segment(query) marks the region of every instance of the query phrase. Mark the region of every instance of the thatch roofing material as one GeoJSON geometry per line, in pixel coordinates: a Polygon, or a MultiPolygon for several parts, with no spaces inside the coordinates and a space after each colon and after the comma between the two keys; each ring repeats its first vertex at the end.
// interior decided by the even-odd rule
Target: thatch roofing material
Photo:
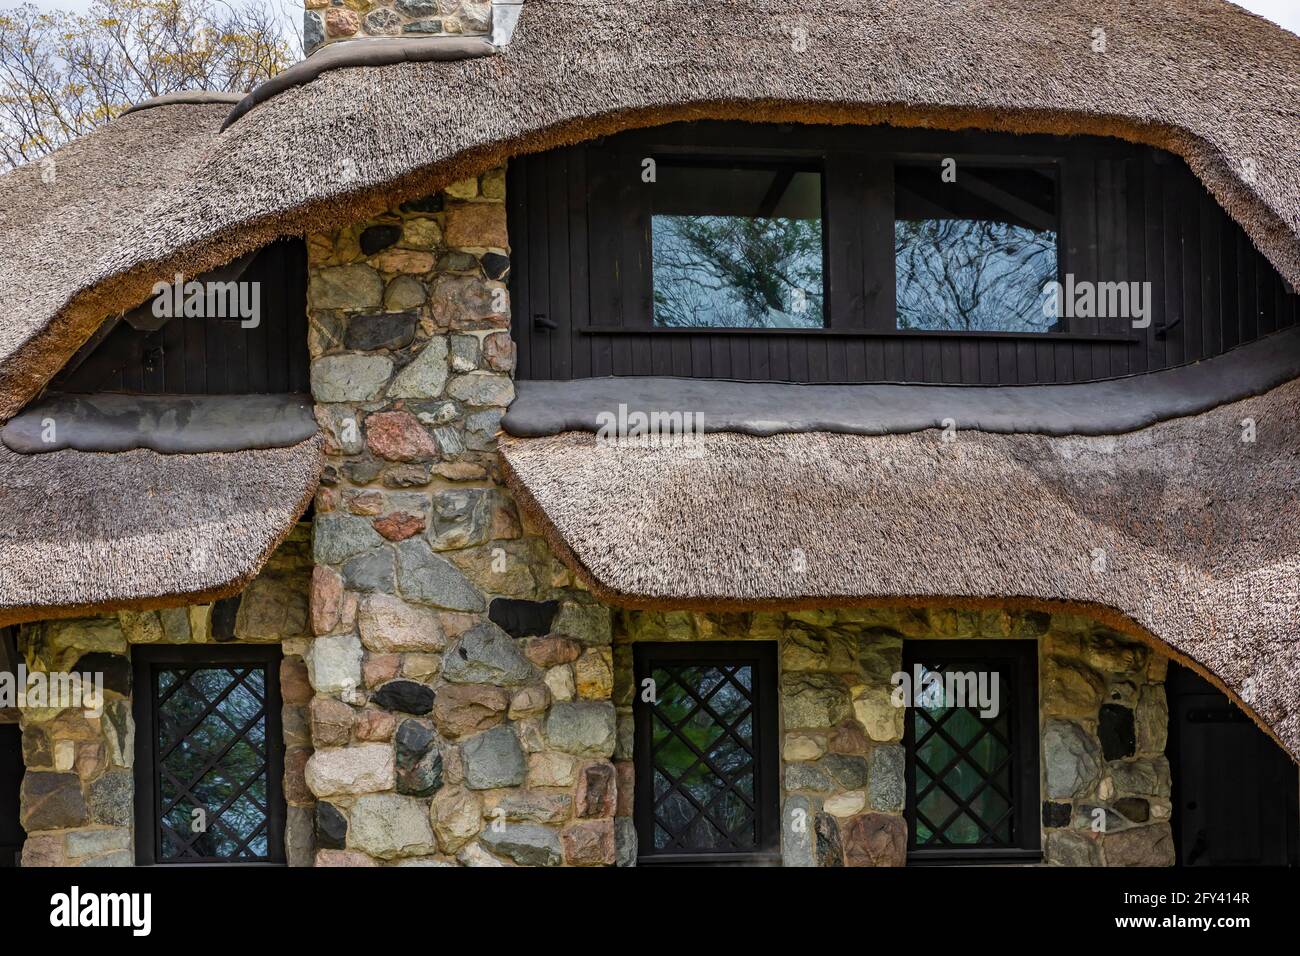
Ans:
{"type": "Polygon", "coordinates": [[[932,599],[971,604],[1079,605],[1119,629],[1157,640],[1222,681],[1292,753],[1300,758],[1300,648],[1300,381],[1207,413],[1112,437],[1056,437],[962,432],[949,444],[936,431],[878,437],[816,433],[761,437],[726,433],[706,435],[703,457],[690,458],[679,449],[598,447],[593,434],[571,432],[544,438],[503,440],[502,449],[512,488],[564,556],[603,599],[629,606],[722,608],[887,603],[932,599]],[[1254,422],[1255,442],[1242,442],[1244,420],[1254,422]]]}
{"type": "Polygon", "coordinates": [[[230,453],[167,455],[141,450],[108,455],[67,451],[21,456],[0,447],[0,624],[124,607],[144,607],[197,603],[233,593],[252,579],[310,502],[322,468],[321,438],[315,436],[292,447],[230,453]]]}
{"type": "Polygon", "coordinates": [[[1183,157],[1286,278],[1300,286],[1300,166],[1289,160],[1300,152],[1300,39],[1222,0],[984,0],[980,2],[873,0],[830,7],[810,0],[736,0],[708,11],[686,0],[610,3],[600,0],[529,0],[506,52],[472,59],[332,70],[263,102],[218,136],[222,106],[160,106],[124,117],[57,153],[59,186],[43,190],[38,165],[0,177],[0,239],[11,253],[0,264],[0,298],[9,310],[0,329],[0,420],[22,406],[108,313],[138,305],[159,277],[204,271],[275,238],[354,220],[498,163],[507,156],[662,121],[698,118],[861,123],[1114,135],[1167,148],[1183,157]],[[1092,49],[1097,28],[1106,29],[1106,53],[1092,49]]]}

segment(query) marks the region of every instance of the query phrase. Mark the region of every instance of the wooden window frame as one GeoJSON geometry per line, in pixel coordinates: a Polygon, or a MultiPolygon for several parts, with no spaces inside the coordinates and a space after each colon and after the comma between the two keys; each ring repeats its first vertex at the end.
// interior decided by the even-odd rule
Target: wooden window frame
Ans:
{"type": "Polygon", "coordinates": [[[1008,723],[1012,737],[1013,831],[1016,835],[1015,847],[918,847],[915,842],[916,829],[914,739],[915,729],[911,706],[906,710],[904,725],[906,819],[908,830],[908,865],[947,865],[1001,863],[1029,863],[1041,861],[1040,720],[1038,705],[1038,642],[1033,640],[915,640],[904,641],[903,668],[911,676],[914,666],[940,656],[945,662],[970,663],[975,667],[995,660],[1013,673],[1014,686],[1008,702],[1012,709],[1008,723]]]}
{"type": "Polygon", "coordinates": [[[634,644],[634,822],[638,839],[638,866],[661,865],[779,865],[781,861],[780,836],[780,783],[777,644],[771,641],[733,641],[729,642],[643,642],[634,644]],[[759,846],[751,852],[725,851],[659,852],[653,851],[653,795],[654,765],[651,757],[652,737],[651,708],[641,701],[640,688],[658,663],[679,663],[725,665],[748,664],[752,669],[754,685],[753,744],[755,760],[755,803],[759,846]]]}
{"type": "Polygon", "coordinates": [[[283,866],[287,862],[284,838],[287,810],[283,788],[285,746],[282,725],[280,679],[281,648],[278,644],[250,645],[166,645],[133,647],[133,714],[135,722],[135,844],[137,865],[179,867],[202,866],[283,866]],[[157,667],[182,667],[227,666],[240,664],[264,667],[266,676],[265,735],[267,750],[267,825],[268,859],[261,861],[174,861],[161,859],[161,829],[155,816],[158,801],[157,750],[157,701],[153,676],[157,667]]]}

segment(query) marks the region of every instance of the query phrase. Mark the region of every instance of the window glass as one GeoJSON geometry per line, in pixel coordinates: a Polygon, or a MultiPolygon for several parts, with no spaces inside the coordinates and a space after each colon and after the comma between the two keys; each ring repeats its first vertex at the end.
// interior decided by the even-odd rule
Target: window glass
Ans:
{"type": "Polygon", "coordinates": [[[268,778],[269,772],[266,696],[267,674],[261,666],[162,668],[155,670],[157,823],[161,836],[158,862],[265,861],[270,859],[268,778]]]}
{"type": "Polygon", "coordinates": [[[652,725],[655,801],[654,848],[661,849],[754,851],[758,841],[754,809],[755,783],[752,672],[749,666],[661,666],[651,672],[659,693],[653,709],[652,725]]]}
{"type": "Polygon", "coordinates": [[[652,252],[654,325],[673,327],[772,328],[816,328],[824,326],[822,179],[820,172],[788,166],[691,166],[659,161],[652,191],[652,252]]]}
{"type": "Polygon", "coordinates": [[[898,166],[895,177],[895,255],[898,329],[946,331],[995,331],[1021,333],[1059,332],[1058,321],[1044,306],[1047,285],[1058,279],[1056,180],[1051,167],[996,168],[957,164],[946,168],[938,163],[923,166],[898,166]]]}

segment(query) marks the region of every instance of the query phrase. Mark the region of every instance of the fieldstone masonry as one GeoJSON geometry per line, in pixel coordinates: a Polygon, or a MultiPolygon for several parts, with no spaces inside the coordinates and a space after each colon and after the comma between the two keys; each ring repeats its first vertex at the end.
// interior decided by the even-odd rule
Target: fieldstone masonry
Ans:
{"type": "Polygon", "coordinates": [[[311,746],[306,717],[305,672],[300,656],[307,630],[307,603],[310,568],[310,527],[300,524],[270,559],[258,577],[238,596],[215,604],[25,624],[18,631],[18,649],[29,672],[99,672],[104,676],[103,715],[88,717],[82,708],[24,708],[20,713],[25,774],[20,795],[20,822],[27,834],[22,856],[23,866],[129,866],[134,864],[134,734],[131,651],[132,645],[174,643],[283,642],[285,657],[282,664],[283,727],[286,749],[286,846],[290,865],[308,865],[312,856],[314,798],[300,781],[311,746]]]}
{"type": "Polygon", "coordinates": [[[1168,659],[1081,616],[978,611],[933,608],[812,610],[787,613],[699,614],[684,612],[622,612],[615,626],[615,700],[619,718],[616,770],[621,784],[617,813],[620,863],[636,859],[632,822],[633,688],[632,644],[637,641],[766,640],[778,642],[780,667],[783,863],[788,866],[904,865],[906,859],[904,713],[891,702],[891,676],[902,670],[903,640],[950,639],[1034,639],[1039,647],[1044,861],[1065,865],[1173,865],[1169,766],[1164,754],[1167,720],[1163,681],[1168,659]]]}
{"type": "Polygon", "coordinates": [[[615,862],[611,612],[593,601],[520,516],[501,482],[495,439],[501,417],[513,396],[514,345],[510,337],[504,170],[497,169],[365,223],[309,239],[312,383],[330,460],[316,504],[311,625],[316,636],[305,657],[315,695],[310,705],[315,753],[306,767],[306,782],[316,797],[320,865],[603,865],[615,862]]]}
{"type": "Polygon", "coordinates": [[[368,36],[379,37],[487,34],[491,32],[491,0],[360,0],[305,0],[304,27],[304,49],[308,54],[326,43],[368,36]]]}
{"type": "Polygon", "coordinates": [[[903,712],[890,699],[905,640],[1002,638],[1036,641],[1039,654],[1043,859],[1059,865],[1145,865],[1173,863],[1163,656],[1083,617],[937,607],[708,614],[679,611],[615,611],[597,602],[516,507],[502,480],[495,435],[513,394],[504,169],[496,169],[337,232],[308,236],[311,381],[327,456],[310,537],[298,530],[238,599],[208,606],[24,625],[19,642],[30,668],[65,669],[89,660],[110,677],[104,717],[92,722],[73,712],[24,712],[26,863],[129,864],[133,858],[129,645],[165,641],[281,641],[289,862],[365,866],[632,865],[636,860],[632,755],[632,646],[637,641],[769,640],[779,647],[783,860],[789,866],[902,865],[906,854],[903,712]]]}

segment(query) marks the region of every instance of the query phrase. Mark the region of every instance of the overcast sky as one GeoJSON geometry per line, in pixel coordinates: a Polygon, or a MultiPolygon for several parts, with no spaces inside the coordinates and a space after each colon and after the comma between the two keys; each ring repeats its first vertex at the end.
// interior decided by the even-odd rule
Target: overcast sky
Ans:
{"type": "MultiPolygon", "coordinates": [[[[1300,34],[1300,0],[1236,0],[1241,6],[1278,23],[1295,33],[1300,34]]],[[[91,0],[32,0],[36,6],[45,9],[57,9],[84,10],[90,6],[91,0]]],[[[296,0],[265,0],[269,4],[285,10],[296,19],[301,6],[296,0]]],[[[21,0],[0,0],[0,7],[11,7],[20,5],[21,0]]]]}

